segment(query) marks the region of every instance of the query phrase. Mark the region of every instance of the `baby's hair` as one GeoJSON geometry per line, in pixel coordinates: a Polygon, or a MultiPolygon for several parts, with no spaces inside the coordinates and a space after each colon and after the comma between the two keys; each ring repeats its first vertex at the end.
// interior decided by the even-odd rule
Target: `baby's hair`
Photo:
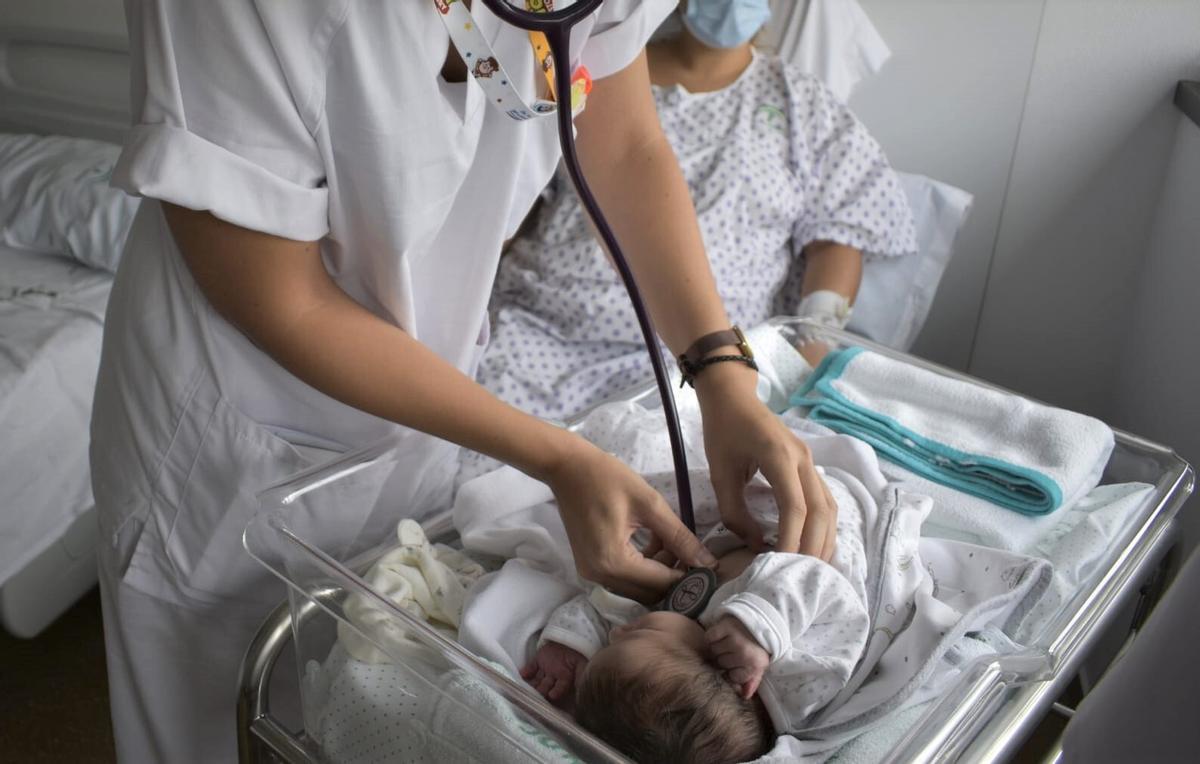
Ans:
{"type": "Polygon", "coordinates": [[[590,672],[578,690],[576,701],[576,719],[581,725],[638,763],[678,762],[682,764],[729,764],[754,760],[766,754],[773,745],[773,731],[752,700],[742,698],[736,689],[724,678],[720,670],[681,648],[669,656],[675,660],[655,661],[652,674],[639,671],[590,672]]]}

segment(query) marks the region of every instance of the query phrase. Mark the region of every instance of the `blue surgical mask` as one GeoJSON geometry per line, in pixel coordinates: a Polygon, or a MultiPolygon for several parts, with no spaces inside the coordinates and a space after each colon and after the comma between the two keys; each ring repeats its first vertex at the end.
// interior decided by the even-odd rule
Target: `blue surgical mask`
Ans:
{"type": "Polygon", "coordinates": [[[692,35],[706,45],[716,48],[732,48],[747,43],[772,16],[768,0],[689,0],[687,9],[683,15],[683,22],[692,35]]]}

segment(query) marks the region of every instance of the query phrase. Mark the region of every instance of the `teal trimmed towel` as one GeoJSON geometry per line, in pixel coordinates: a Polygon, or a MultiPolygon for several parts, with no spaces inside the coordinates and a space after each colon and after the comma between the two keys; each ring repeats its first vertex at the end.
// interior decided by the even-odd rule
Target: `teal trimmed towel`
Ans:
{"type": "Polygon", "coordinates": [[[810,420],[870,443],[880,456],[928,479],[1026,515],[1044,515],[1072,502],[1096,486],[1098,464],[1106,463],[1114,442],[1112,430],[1099,420],[946,376],[857,347],[831,352],[801,388],[792,395],[791,404],[806,408],[810,420]]]}

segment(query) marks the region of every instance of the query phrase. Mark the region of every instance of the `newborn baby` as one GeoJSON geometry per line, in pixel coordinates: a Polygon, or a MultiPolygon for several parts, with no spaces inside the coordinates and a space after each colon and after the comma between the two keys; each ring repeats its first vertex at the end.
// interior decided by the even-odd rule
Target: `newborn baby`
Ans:
{"type": "MultiPolygon", "coordinates": [[[[547,699],[572,709],[579,723],[638,762],[727,762],[752,760],[770,751],[776,735],[797,731],[845,687],[865,645],[869,629],[865,595],[866,564],[861,507],[847,484],[862,485],[841,470],[828,470],[824,478],[838,506],[837,548],[830,564],[805,555],[776,553],[754,554],[723,526],[717,525],[703,540],[719,560],[718,589],[696,622],[673,612],[649,612],[639,604],[596,587],[556,610],[541,635],[536,655],[521,673],[547,699]]],[[[747,501],[770,542],[777,532],[777,516],[766,484],[752,484],[747,501]]]]}

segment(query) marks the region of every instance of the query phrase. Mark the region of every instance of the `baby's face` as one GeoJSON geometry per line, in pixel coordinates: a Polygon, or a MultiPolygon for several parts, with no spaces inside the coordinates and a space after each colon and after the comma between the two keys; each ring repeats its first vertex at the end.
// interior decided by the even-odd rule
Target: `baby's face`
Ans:
{"type": "Polygon", "coordinates": [[[624,626],[615,627],[610,633],[610,644],[595,654],[585,669],[585,675],[591,671],[611,672],[652,666],[663,659],[665,654],[677,654],[681,647],[702,657],[706,651],[705,631],[697,622],[677,613],[665,612],[652,612],[624,626]]]}

